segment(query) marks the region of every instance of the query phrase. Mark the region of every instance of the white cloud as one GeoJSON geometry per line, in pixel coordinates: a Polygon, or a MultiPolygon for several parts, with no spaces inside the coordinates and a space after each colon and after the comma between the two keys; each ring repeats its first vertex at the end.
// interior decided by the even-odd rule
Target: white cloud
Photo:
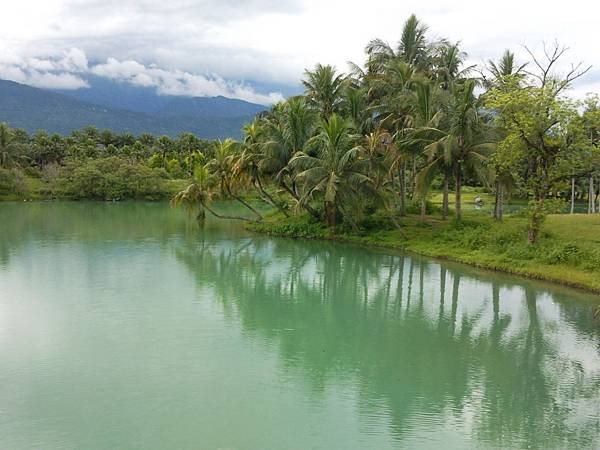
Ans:
{"type": "MultiPolygon", "coordinates": [[[[304,69],[318,62],[331,63],[344,70],[348,60],[359,62],[364,61],[363,48],[372,37],[380,37],[392,43],[397,42],[403,21],[413,12],[430,27],[430,36],[462,41],[462,45],[475,63],[500,56],[507,46],[524,56],[519,49],[521,44],[533,46],[556,39],[572,48],[564,62],[585,62],[600,68],[600,57],[590,33],[597,28],[600,4],[584,0],[571,0],[569,7],[558,10],[549,6],[546,0],[507,0],[482,4],[478,1],[416,0],[371,0],[366,4],[360,0],[153,0],[21,0],[4,4],[0,21],[0,60],[3,54],[2,38],[18,43],[24,56],[46,59],[48,55],[56,55],[65,49],[79,48],[84,54],[63,55],[63,61],[71,66],[66,72],[85,71],[86,60],[107,62],[110,57],[121,63],[132,61],[144,66],[143,72],[130,75],[127,82],[155,86],[157,75],[149,72],[153,64],[175,75],[159,86],[162,92],[212,91],[215,87],[214,78],[245,80],[297,85],[304,69]],[[180,74],[196,74],[194,80],[180,74]]],[[[600,74],[595,70],[577,84],[577,89],[585,90],[600,74]]],[[[228,85],[227,91],[236,95],[256,96],[250,89],[228,85]]]]}

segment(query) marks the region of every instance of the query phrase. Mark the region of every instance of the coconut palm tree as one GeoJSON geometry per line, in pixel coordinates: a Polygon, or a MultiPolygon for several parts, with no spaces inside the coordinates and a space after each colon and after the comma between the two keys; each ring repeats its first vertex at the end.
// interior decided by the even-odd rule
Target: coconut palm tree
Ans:
{"type": "MultiPolygon", "coordinates": [[[[455,180],[455,217],[457,221],[461,220],[462,199],[461,195],[464,171],[468,169],[484,180],[488,177],[486,163],[491,152],[495,149],[495,145],[491,140],[486,132],[486,127],[479,112],[481,100],[474,95],[476,80],[467,78],[462,85],[455,85],[453,92],[453,98],[443,118],[446,125],[441,129],[433,127],[422,127],[421,132],[429,135],[434,141],[425,148],[430,158],[430,162],[425,170],[429,171],[441,165],[451,167],[455,180]]],[[[422,177],[428,177],[426,172],[422,177]]]]}
{"type": "Polygon", "coordinates": [[[302,187],[303,193],[301,201],[306,203],[317,198],[323,198],[326,222],[330,226],[335,226],[340,216],[346,219],[356,231],[358,228],[349,211],[359,195],[370,189],[371,180],[366,174],[366,161],[359,158],[360,150],[355,144],[355,140],[351,133],[351,124],[336,114],[332,114],[329,119],[321,122],[318,132],[311,140],[310,144],[314,151],[314,155],[308,152],[298,152],[290,162],[290,167],[297,172],[296,178],[302,187]]]}
{"type": "Polygon", "coordinates": [[[311,105],[320,112],[322,118],[326,119],[334,113],[339,112],[343,100],[344,80],[344,74],[336,74],[336,68],[330,65],[324,65],[318,64],[313,71],[305,70],[306,79],[302,81],[305,88],[306,95],[311,105]]]}
{"type": "Polygon", "coordinates": [[[219,214],[212,206],[213,200],[217,197],[216,184],[217,180],[215,176],[210,173],[206,166],[197,166],[190,184],[171,199],[171,206],[176,207],[183,206],[191,213],[196,210],[198,211],[196,217],[198,222],[203,226],[206,216],[206,211],[218,218],[225,219],[247,221],[253,221],[247,217],[219,214]]]}
{"type": "Polygon", "coordinates": [[[239,187],[243,185],[246,180],[240,173],[235,174],[235,166],[239,150],[239,143],[229,138],[223,141],[219,140],[215,146],[214,158],[205,165],[206,169],[216,177],[221,194],[234,199],[248,209],[260,220],[264,217],[251,205],[239,195],[236,192],[239,187]]]}
{"type": "Polygon", "coordinates": [[[277,209],[287,217],[290,216],[283,205],[278,202],[268,193],[264,187],[262,179],[262,175],[265,158],[261,136],[265,133],[265,129],[259,120],[255,121],[243,127],[244,139],[242,146],[242,151],[237,158],[233,166],[233,173],[234,177],[242,177],[246,176],[250,178],[252,184],[256,189],[262,199],[277,209]]]}

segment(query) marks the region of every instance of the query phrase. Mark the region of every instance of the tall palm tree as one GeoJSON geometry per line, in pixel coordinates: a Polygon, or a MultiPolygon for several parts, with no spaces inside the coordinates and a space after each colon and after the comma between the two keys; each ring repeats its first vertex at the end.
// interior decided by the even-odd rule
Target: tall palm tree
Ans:
{"type": "Polygon", "coordinates": [[[426,34],[428,27],[424,24],[413,14],[407,20],[404,25],[398,46],[397,53],[400,58],[406,62],[421,68],[428,63],[429,51],[426,38],[426,34]]]}
{"type": "Polygon", "coordinates": [[[425,148],[430,157],[429,168],[434,168],[436,164],[443,164],[451,168],[455,179],[455,217],[458,222],[462,217],[462,200],[461,196],[464,170],[469,169],[481,179],[485,180],[488,175],[486,165],[489,156],[496,146],[486,132],[486,127],[479,113],[481,100],[475,96],[474,91],[476,84],[476,80],[468,79],[461,85],[455,85],[453,92],[453,98],[445,115],[445,125],[444,129],[427,127],[422,130],[437,138],[425,148]]]}
{"type": "MultiPolygon", "coordinates": [[[[514,53],[507,49],[497,63],[489,59],[486,68],[490,75],[482,72],[482,78],[484,86],[489,89],[506,89],[515,85],[519,86],[526,75],[525,71],[526,63],[520,65],[516,62],[514,53]]],[[[498,220],[502,220],[504,207],[504,194],[516,185],[516,179],[513,170],[510,170],[510,165],[504,164],[496,159],[492,159],[491,169],[492,180],[494,188],[494,202],[493,217],[498,220]]],[[[499,129],[499,138],[503,137],[504,132],[499,129]]]]}
{"type": "Polygon", "coordinates": [[[324,65],[318,64],[313,71],[305,70],[306,79],[302,81],[305,88],[306,95],[310,102],[320,113],[322,118],[326,119],[332,114],[339,111],[343,100],[344,78],[343,74],[337,74],[335,67],[329,65],[324,65]]]}
{"type": "Polygon", "coordinates": [[[360,150],[355,144],[354,138],[351,134],[351,125],[337,114],[333,114],[328,120],[323,120],[317,133],[311,141],[311,145],[315,151],[315,155],[305,152],[298,152],[290,162],[290,166],[297,172],[296,178],[303,188],[302,202],[309,202],[317,197],[323,199],[326,221],[329,226],[335,226],[340,216],[345,217],[354,229],[358,228],[349,211],[353,203],[361,193],[368,190],[371,181],[366,174],[366,166],[365,161],[359,158],[360,150]]]}

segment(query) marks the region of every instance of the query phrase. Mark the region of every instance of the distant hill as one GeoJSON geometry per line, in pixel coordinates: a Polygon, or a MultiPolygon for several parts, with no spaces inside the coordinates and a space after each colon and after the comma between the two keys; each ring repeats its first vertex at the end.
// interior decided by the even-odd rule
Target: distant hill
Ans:
{"type": "Polygon", "coordinates": [[[158,95],[153,87],[144,87],[87,74],[85,78],[90,87],[85,89],[69,90],[53,90],[53,92],[59,93],[81,101],[118,109],[123,109],[162,117],[171,116],[212,117],[237,117],[256,114],[268,108],[266,106],[235,99],[226,98],[222,96],[214,97],[186,97],[180,96],[158,95]]]}
{"type": "MultiPolygon", "coordinates": [[[[0,122],[5,122],[14,127],[23,128],[30,132],[34,132],[39,129],[64,134],[91,125],[101,129],[107,128],[117,132],[130,132],[136,135],[147,132],[159,135],[164,134],[172,136],[188,131],[204,138],[211,139],[231,137],[239,138],[241,134],[241,127],[252,119],[257,112],[264,110],[264,106],[222,97],[206,98],[194,98],[162,97],[140,91],[122,96],[121,103],[135,103],[138,110],[134,110],[98,104],[91,101],[83,101],[75,96],[32,87],[10,81],[0,80],[0,122]],[[143,108],[146,112],[138,111],[143,108]]],[[[94,98],[98,93],[91,95],[84,88],[78,95],[94,98]]],[[[118,88],[111,100],[113,104],[118,104],[118,88]]],[[[103,103],[108,103],[106,95],[103,103]]]]}

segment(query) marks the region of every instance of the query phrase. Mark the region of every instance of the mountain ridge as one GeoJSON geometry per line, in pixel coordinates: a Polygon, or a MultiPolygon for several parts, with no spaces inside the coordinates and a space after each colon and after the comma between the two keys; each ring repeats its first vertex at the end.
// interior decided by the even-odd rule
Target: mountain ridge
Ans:
{"type": "Polygon", "coordinates": [[[66,134],[89,125],[102,129],[108,128],[116,132],[129,132],[136,135],[146,132],[158,135],[163,134],[173,137],[187,131],[206,139],[240,138],[241,134],[241,127],[252,120],[255,115],[268,107],[247,102],[221,97],[187,97],[183,98],[167,97],[154,114],[103,105],[78,99],[60,92],[37,88],[6,80],[0,80],[0,122],[5,122],[13,127],[26,129],[30,133],[42,128],[51,133],[66,134]]]}

